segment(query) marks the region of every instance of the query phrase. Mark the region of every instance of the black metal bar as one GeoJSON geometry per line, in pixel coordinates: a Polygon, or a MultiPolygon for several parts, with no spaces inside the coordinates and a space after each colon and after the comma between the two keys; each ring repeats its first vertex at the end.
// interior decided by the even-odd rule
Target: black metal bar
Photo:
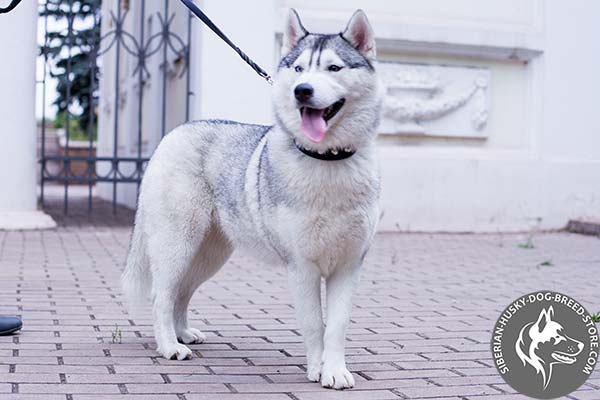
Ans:
{"type": "MultiPolygon", "coordinates": [[[[89,97],[90,95],[90,120],[88,128],[89,144],[89,154],[92,158],[93,151],[94,133],[95,115],[94,98],[96,75],[95,75],[97,63],[97,56],[99,47],[99,43],[95,42],[95,37],[92,46],[92,56],[90,61],[91,75],[89,97]]],[[[88,215],[91,214],[93,206],[93,181],[90,180],[88,187],[88,215]]],[[[91,161],[87,163],[88,172],[91,179],[94,175],[95,171],[95,163],[91,161]]],[[[99,23],[98,12],[94,12],[94,27],[97,28],[99,23]]]]}
{"type": "Polygon", "coordinates": [[[62,171],[56,174],[46,174],[47,181],[80,183],[101,182],[124,183],[140,183],[142,178],[136,169],[130,176],[119,175],[119,165],[122,163],[131,163],[136,165],[136,168],[143,168],[143,165],[149,162],[149,157],[138,158],[136,157],[124,157],[114,158],[107,156],[100,156],[102,157],[87,155],[89,156],[48,156],[45,161],[60,161],[66,164],[74,162],[83,162],[110,163],[112,169],[105,176],[85,174],[81,176],[77,176],[72,174],[64,174],[62,171]]]}
{"type": "MultiPolygon", "coordinates": [[[[143,120],[142,116],[143,110],[144,78],[143,76],[144,70],[141,66],[144,65],[144,51],[142,46],[140,46],[139,53],[140,60],[138,62],[140,66],[138,73],[139,96],[138,99],[138,145],[137,154],[138,158],[141,158],[142,150],[142,136],[143,120]]],[[[143,44],[145,40],[145,0],[141,0],[140,34],[140,43],[143,44]]],[[[140,167],[136,166],[140,179],[142,173],[140,167]]],[[[138,195],[139,195],[140,185],[139,182],[136,189],[138,195]]]]}
{"type": "Polygon", "coordinates": [[[188,12],[187,42],[186,55],[186,64],[187,68],[186,75],[186,112],[185,117],[186,123],[190,118],[190,107],[191,85],[191,70],[190,66],[191,62],[191,46],[192,38],[191,34],[192,26],[192,19],[193,17],[191,12],[188,12]]]}
{"type": "Polygon", "coordinates": [[[60,177],[48,177],[47,180],[53,182],[65,182],[83,184],[100,182],[119,183],[139,183],[139,178],[119,178],[103,177],[99,178],[77,177],[60,177]]]}
{"type": "MultiPolygon", "coordinates": [[[[113,144],[113,158],[117,159],[118,153],[119,108],[119,92],[120,88],[119,84],[120,58],[120,50],[122,30],[123,26],[122,27],[123,22],[121,19],[122,14],[121,9],[121,0],[118,0],[117,5],[117,29],[116,33],[117,37],[116,48],[115,82],[115,92],[113,108],[114,110],[114,121],[113,144]]],[[[113,214],[116,214],[117,206],[116,202],[117,198],[117,186],[116,181],[113,184],[113,193],[112,198],[113,214]]],[[[117,170],[115,167],[114,178],[117,179],[117,170]]]]}
{"type": "MultiPolygon", "coordinates": [[[[71,78],[72,66],[71,62],[72,56],[73,34],[73,24],[74,20],[73,13],[73,0],[69,0],[69,11],[67,19],[68,56],[67,61],[66,75],[67,79],[66,96],[65,119],[65,129],[66,133],[65,142],[65,155],[69,156],[70,126],[70,112],[69,108],[71,100],[71,78]]],[[[68,182],[65,182],[64,187],[64,211],[65,215],[68,214],[68,182]]],[[[65,173],[69,175],[70,168],[70,164],[67,162],[64,166],[65,173]]]]}
{"type": "Polygon", "coordinates": [[[96,161],[103,162],[101,161],[112,162],[114,161],[119,162],[145,162],[149,160],[149,158],[127,157],[120,157],[114,158],[110,156],[49,156],[45,157],[45,161],[87,161],[96,161]]]}
{"type": "Polygon", "coordinates": [[[167,74],[167,58],[169,27],[169,14],[168,16],[169,8],[169,0],[165,0],[164,11],[164,19],[163,34],[162,38],[163,42],[162,45],[164,46],[163,51],[163,75],[162,98],[163,100],[162,104],[161,127],[161,136],[164,137],[166,129],[166,106],[167,100],[166,96],[167,74]]]}
{"type": "MultiPolygon", "coordinates": [[[[46,84],[47,70],[48,56],[46,51],[44,50],[43,76],[42,79],[42,116],[41,139],[42,140],[40,157],[41,161],[40,166],[40,197],[41,207],[44,208],[45,204],[45,198],[44,194],[45,184],[44,174],[45,164],[44,162],[45,158],[46,132],[46,84]]],[[[45,13],[44,22],[44,45],[46,46],[47,42],[48,20],[48,0],[44,4],[45,13]]]]}

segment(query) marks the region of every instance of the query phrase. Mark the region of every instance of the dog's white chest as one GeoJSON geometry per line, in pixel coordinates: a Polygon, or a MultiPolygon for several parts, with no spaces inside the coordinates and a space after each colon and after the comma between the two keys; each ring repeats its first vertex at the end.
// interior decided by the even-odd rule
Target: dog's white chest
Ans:
{"type": "Polygon", "coordinates": [[[353,263],[358,263],[368,247],[374,228],[372,216],[357,210],[342,211],[338,210],[308,210],[282,209],[279,213],[279,225],[278,234],[283,239],[282,243],[287,247],[294,258],[300,258],[316,264],[322,271],[324,275],[328,275],[337,267],[353,263]]]}

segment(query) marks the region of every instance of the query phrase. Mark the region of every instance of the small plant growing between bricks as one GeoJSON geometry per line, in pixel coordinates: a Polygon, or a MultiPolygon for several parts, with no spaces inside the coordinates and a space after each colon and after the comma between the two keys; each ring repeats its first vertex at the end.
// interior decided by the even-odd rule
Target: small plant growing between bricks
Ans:
{"type": "Polygon", "coordinates": [[[547,260],[542,262],[537,265],[538,268],[543,267],[550,267],[554,266],[552,260],[547,260]]]}
{"type": "Polygon", "coordinates": [[[119,329],[118,324],[115,323],[115,329],[112,333],[112,343],[117,343],[121,344],[122,342],[122,332],[120,328],[119,329]]]}
{"type": "Polygon", "coordinates": [[[541,218],[537,217],[539,218],[536,218],[536,222],[532,228],[530,230],[528,234],[525,242],[523,243],[518,244],[518,248],[519,247],[523,249],[531,249],[535,248],[533,241],[533,236],[537,233],[539,225],[541,222],[541,218]]]}
{"type": "Polygon", "coordinates": [[[518,248],[519,247],[523,249],[532,249],[535,247],[533,243],[533,239],[532,235],[528,235],[526,242],[518,244],[518,248]]]}

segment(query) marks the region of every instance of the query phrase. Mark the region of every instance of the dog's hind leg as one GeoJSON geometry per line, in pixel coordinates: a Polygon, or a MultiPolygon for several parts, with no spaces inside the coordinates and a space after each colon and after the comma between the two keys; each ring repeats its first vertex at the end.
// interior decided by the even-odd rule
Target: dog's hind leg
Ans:
{"type": "Polygon", "coordinates": [[[187,311],[189,303],[195,291],[196,285],[190,286],[181,291],[175,302],[174,309],[174,318],[175,330],[177,338],[180,342],[186,344],[201,343],[206,339],[206,335],[199,330],[189,326],[187,316],[187,311]]]}
{"type": "Polygon", "coordinates": [[[197,288],[216,273],[227,260],[233,251],[233,247],[230,242],[218,227],[214,223],[207,231],[187,273],[185,278],[181,286],[181,290],[175,302],[175,329],[177,337],[180,341],[186,344],[203,342],[207,337],[199,330],[189,326],[187,316],[189,303],[197,288]]]}
{"type": "Polygon", "coordinates": [[[155,337],[158,352],[167,359],[176,359],[181,360],[191,357],[191,350],[184,345],[178,343],[175,328],[174,314],[176,300],[181,293],[181,289],[193,256],[192,243],[176,243],[175,240],[181,240],[181,237],[167,238],[168,234],[154,234],[149,239],[150,257],[153,277],[152,284],[152,296],[153,302],[152,307],[155,337]]]}
{"type": "MultiPolygon", "coordinates": [[[[190,270],[193,266],[193,261],[211,224],[212,217],[211,210],[199,206],[202,202],[197,198],[186,198],[180,193],[175,190],[170,190],[168,202],[161,199],[146,203],[152,216],[148,223],[146,231],[148,240],[147,247],[152,275],[152,306],[155,338],[157,345],[157,351],[167,359],[175,358],[180,360],[191,357],[191,350],[185,345],[178,343],[175,322],[175,309],[177,300],[186,290],[190,285],[187,280],[190,275],[190,270]]],[[[184,187],[199,187],[198,182],[185,182],[171,188],[184,187]]],[[[198,190],[196,194],[205,192],[198,190]]]]}

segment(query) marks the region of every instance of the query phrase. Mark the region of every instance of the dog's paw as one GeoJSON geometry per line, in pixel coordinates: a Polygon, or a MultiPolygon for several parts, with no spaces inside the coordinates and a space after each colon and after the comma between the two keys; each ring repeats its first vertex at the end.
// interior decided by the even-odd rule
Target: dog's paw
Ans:
{"type": "Polygon", "coordinates": [[[338,365],[324,365],[322,370],[321,377],[321,384],[323,387],[337,389],[343,389],[350,388],[354,387],[355,383],[354,379],[352,375],[343,364],[338,365]]]}
{"type": "Polygon", "coordinates": [[[319,382],[321,377],[321,366],[319,365],[309,365],[307,369],[307,377],[309,381],[315,382],[319,382]]]}
{"type": "Polygon", "coordinates": [[[177,333],[178,340],[183,343],[188,344],[201,343],[206,340],[206,335],[198,329],[193,328],[189,327],[177,333]]]}
{"type": "Polygon", "coordinates": [[[187,346],[177,343],[173,343],[175,344],[170,344],[161,346],[157,349],[157,352],[167,359],[174,360],[181,360],[190,359],[192,356],[192,352],[187,346]]]}

